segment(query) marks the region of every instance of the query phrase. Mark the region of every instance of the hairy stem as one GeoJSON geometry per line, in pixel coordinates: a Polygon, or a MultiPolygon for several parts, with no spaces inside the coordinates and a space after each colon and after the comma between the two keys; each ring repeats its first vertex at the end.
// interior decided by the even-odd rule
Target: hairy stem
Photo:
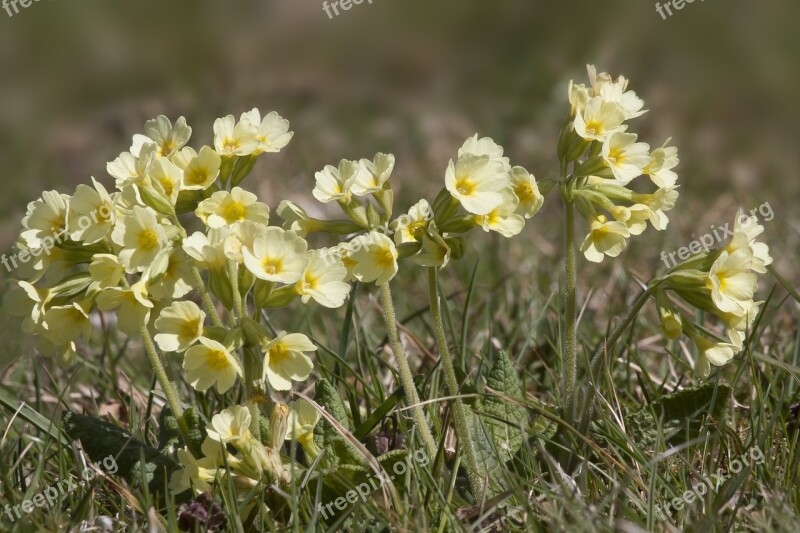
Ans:
{"type": "Polygon", "coordinates": [[[164,391],[169,406],[178,422],[181,433],[184,438],[184,442],[189,443],[189,429],[183,417],[184,412],[179,399],[177,389],[174,382],[169,380],[166,370],[157,350],[147,327],[143,326],[140,330],[145,351],[156,374],[157,379],[164,391]]]}
{"type": "Polygon", "coordinates": [[[483,481],[478,469],[474,448],[468,429],[464,405],[459,395],[460,391],[447,341],[440,305],[440,297],[437,285],[437,270],[434,266],[428,269],[429,289],[429,295],[435,335],[440,356],[443,364],[445,379],[449,394],[454,397],[453,406],[455,431],[461,447],[463,449],[468,479],[472,493],[477,499],[483,492],[483,481]]]}
{"type": "Polygon", "coordinates": [[[390,342],[397,362],[400,378],[405,391],[406,398],[412,410],[412,414],[424,444],[429,457],[434,459],[437,449],[436,444],[423,412],[405,351],[400,341],[396,320],[396,314],[388,281],[380,286],[380,297],[390,342]]]}
{"type": "Polygon", "coordinates": [[[577,274],[574,235],[574,203],[568,199],[565,203],[565,260],[566,280],[564,297],[565,301],[565,340],[562,355],[563,389],[564,398],[563,407],[566,412],[570,412],[573,401],[577,370],[576,341],[577,316],[576,309],[576,278],[577,274]]]}

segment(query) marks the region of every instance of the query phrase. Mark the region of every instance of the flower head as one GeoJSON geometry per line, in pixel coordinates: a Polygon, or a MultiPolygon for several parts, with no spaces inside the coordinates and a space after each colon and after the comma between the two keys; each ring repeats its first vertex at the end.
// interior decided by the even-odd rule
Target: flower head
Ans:
{"type": "Polygon", "coordinates": [[[313,361],[304,353],[316,351],[317,347],[303,334],[282,332],[278,337],[264,346],[265,359],[264,364],[264,377],[274,389],[280,391],[291,390],[292,381],[302,381],[307,379],[313,369],[313,361]]]}
{"type": "Polygon", "coordinates": [[[204,391],[216,384],[217,391],[222,395],[235,384],[237,376],[242,376],[243,372],[238,362],[227,347],[216,341],[205,337],[199,337],[200,344],[188,348],[184,355],[183,369],[187,371],[186,378],[197,391],[204,391]]]}

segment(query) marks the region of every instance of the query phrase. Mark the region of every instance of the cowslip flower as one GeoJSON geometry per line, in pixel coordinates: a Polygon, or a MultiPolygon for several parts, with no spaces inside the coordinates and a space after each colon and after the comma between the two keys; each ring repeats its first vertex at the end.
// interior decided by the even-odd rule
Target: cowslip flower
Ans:
{"type": "Polygon", "coordinates": [[[752,254],[749,249],[741,249],[732,254],[724,250],[711,267],[706,283],[711,292],[712,299],[717,308],[723,312],[732,313],[742,313],[746,311],[747,302],[752,301],[757,285],[757,277],[749,271],[752,263],[752,254]]]}
{"type": "Polygon", "coordinates": [[[238,376],[243,376],[243,370],[236,359],[225,346],[214,340],[204,337],[199,337],[199,344],[189,347],[184,354],[183,368],[187,372],[186,379],[197,391],[205,391],[215,385],[218,392],[224,395],[234,384],[238,376]]]}
{"type": "Polygon", "coordinates": [[[767,272],[766,266],[770,265],[773,261],[770,255],[768,244],[757,242],[756,238],[763,233],[764,229],[758,222],[757,216],[745,216],[743,210],[740,209],[737,213],[734,223],[734,230],[732,239],[725,249],[729,254],[733,254],[740,249],[749,249],[751,253],[751,261],[750,268],[753,272],[762,273],[762,274],[767,272]]]}
{"type": "Polygon", "coordinates": [[[493,231],[498,233],[505,237],[510,238],[520,233],[524,227],[525,223],[525,219],[516,213],[519,206],[519,200],[510,187],[501,191],[502,199],[502,203],[487,214],[483,216],[477,216],[476,221],[486,232],[493,231]]]}
{"type": "Polygon", "coordinates": [[[245,406],[235,405],[213,416],[210,425],[206,430],[209,438],[216,442],[223,444],[230,443],[237,443],[241,441],[248,441],[254,438],[250,432],[251,415],[249,411],[245,406]]]}
{"type": "Polygon", "coordinates": [[[278,152],[287,145],[295,134],[289,130],[290,125],[289,121],[283,118],[276,112],[271,112],[266,115],[262,121],[259,109],[255,108],[241,116],[241,121],[248,121],[256,127],[255,138],[258,144],[251,155],[258,155],[265,152],[269,152],[273,153],[278,152]]]}
{"type": "Polygon", "coordinates": [[[488,156],[492,162],[501,165],[504,172],[509,172],[511,168],[509,158],[504,156],[504,151],[503,147],[497,144],[492,138],[486,137],[480,138],[477,133],[466,140],[460,148],[458,152],[458,158],[465,154],[469,154],[479,156],[488,156]]]}
{"type": "Polygon", "coordinates": [[[624,113],[625,120],[629,120],[637,117],[647,112],[644,108],[644,101],[637,96],[635,92],[627,89],[629,80],[622,76],[618,76],[617,80],[613,80],[610,74],[603,72],[598,74],[594,65],[587,65],[587,69],[592,88],[592,96],[601,96],[605,101],[619,104],[624,113]]]}
{"type": "Polygon", "coordinates": [[[162,310],[155,322],[155,328],[159,333],[154,336],[154,340],[163,352],[182,352],[190,347],[203,336],[203,325],[207,315],[192,301],[178,301],[162,310]]]}
{"type": "Polygon", "coordinates": [[[155,305],[150,301],[145,281],[140,281],[128,288],[114,287],[106,289],[97,296],[97,305],[100,310],[105,311],[116,310],[118,328],[129,337],[138,335],[142,327],[146,325],[149,320],[150,313],[155,305]]]}
{"type": "Polygon", "coordinates": [[[598,263],[602,262],[605,256],[616,257],[623,251],[626,245],[626,240],[630,235],[630,231],[625,223],[617,221],[608,221],[605,216],[600,215],[591,224],[590,231],[581,246],[581,250],[584,254],[587,260],[598,263]]]}
{"type": "Polygon", "coordinates": [[[150,168],[148,176],[150,177],[151,183],[158,185],[172,205],[176,204],[182,186],[184,171],[179,167],[164,157],[154,161],[150,168]]]}
{"type": "Polygon", "coordinates": [[[180,149],[189,141],[192,131],[191,127],[188,126],[184,117],[179,117],[174,126],[166,116],[161,115],[156,118],[149,120],[145,123],[144,129],[145,135],[139,134],[133,136],[133,143],[130,149],[132,155],[139,157],[141,151],[144,146],[151,143],[156,145],[158,157],[166,157],[180,149]]]}
{"type": "Polygon", "coordinates": [[[38,288],[26,281],[18,281],[16,287],[9,291],[7,298],[9,311],[12,315],[24,318],[22,325],[22,332],[29,334],[35,334],[39,332],[43,326],[45,313],[48,306],[53,295],[49,289],[45,288],[38,288]]]}
{"type": "Polygon", "coordinates": [[[143,278],[148,280],[150,296],[158,300],[181,298],[193,290],[191,274],[186,255],[181,248],[168,246],[159,253],[154,261],[143,273],[143,278]]]}
{"type": "Polygon", "coordinates": [[[67,217],[67,229],[71,239],[88,244],[93,244],[100,241],[110,233],[114,226],[114,201],[102,184],[92,177],[94,188],[80,183],[70,200],[67,217]]]}
{"type": "Polygon", "coordinates": [[[637,134],[617,132],[606,137],[602,147],[602,156],[604,161],[608,166],[619,184],[626,185],[635,178],[643,174],[643,170],[651,161],[648,143],[637,142],[637,134]]]}
{"type": "Polygon", "coordinates": [[[321,414],[307,401],[302,398],[289,404],[289,413],[287,421],[288,431],[284,440],[295,440],[302,446],[307,456],[309,461],[314,461],[321,451],[316,444],[314,440],[314,429],[321,419],[321,414]]]}
{"type": "Polygon", "coordinates": [[[313,361],[304,353],[316,351],[317,347],[304,334],[282,332],[278,337],[266,344],[263,349],[265,355],[263,379],[269,382],[270,386],[276,390],[281,391],[291,390],[293,381],[303,381],[307,379],[313,369],[313,361]]]}
{"type": "Polygon", "coordinates": [[[195,212],[196,216],[211,228],[217,228],[227,225],[233,225],[247,220],[267,225],[269,221],[269,206],[257,201],[257,196],[239,187],[234,187],[231,191],[217,191],[209,198],[200,202],[195,212]]]}
{"type": "Polygon", "coordinates": [[[118,286],[125,273],[125,269],[118,257],[112,254],[95,254],[89,267],[89,271],[91,278],[101,289],[118,286]]]}
{"type": "Polygon", "coordinates": [[[422,199],[410,208],[407,214],[399,216],[393,223],[392,226],[395,243],[398,245],[405,243],[416,241],[415,233],[419,228],[423,228],[433,217],[433,211],[427,200],[422,199]]]}
{"type": "Polygon", "coordinates": [[[166,245],[167,237],[165,229],[159,222],[156,212],[149,208],[134,206],[130,213],[118,219],[112,234],[112,239],[115,243],[123,248],[119,255],[120,260],[126,267],[128,274],[143,270],[151,263],[162,248],[166,245]]]}
{"type": "Polygon", "coordinates": [[[601,97],[590,98],[582,110],[576,114],[574,121],[575,132],[581,137],[586,140],[603,142],[609,134],[626,130],[624,109],[618,103],[606,101],[601,97]]]}
{"type": "Polygon", "coordinates": [[[225,227],[216,229],[209,229],[207,235],[197,231],[183,241],[183,249],[198,265],[207,270],[218,271],[226,268],[227,258],[225,251],[225,242],[230,232],[230,228],[225,227]]]}
{"type": "Polygon", "coordinates": [[[251,155],[259,146],[259,142],[256,137],[258,133],[258,127],[249,120],[241,120],[237,123],[233,115],[228,115],[215,121],[213,126],[214,134],[214,145],[217,152],[224,157],[244,156],[251,155]]]}
{"type": "Polygon", "coordinates": [[[421,250],[412,257],[412,261],[421,266],[426,267],[436,267],[443,268],[448,264],[451,254],[450,248],[439,233],[432,231],[427,231],[422,235],[421,250]]]}
{"type": "Polygon", "coordinates": [[[510,180],[501,162],[493,161],[486,155],[481,156],[465,153],[456,162],[450,161],[445,177],[445,184],[448,191],[469,213],[476,215],[486,215],[501,204],[503,200],[502,190],[509,186],[510,180]]]}
{"type": "Polygon", "coordinates": [[[516,166],[511,169],[510,174],[511,185],[514,193],[519,201],[518,213],[527,219],[532,218],[541,208],[544,202],[544,197],[540,192],[535,177],[523,167],[516,166]]]}
{"type": "Polygon", "coordinates": [[[43,239],[47,238],[51,239],[65,230],[68,207],[70,196],[61,194],[56,191],[44,191],[40,199],[28,204],[26,214],[22,221],[23,230],[21,236],[24,241],[29,248],[41,248],[43,239]]]}
{"type": "Polygon", "coordinates": [[[212,484],[215,480],[217,476],[218,470],[213,459],[205,457],[198,460],[193,455],[187,448],[177,450],[177,458],[182,467],[174,472],[171,476],[168,488],[175,494],[191,489],[197,494],[212,491],[212,484]]]}
{"type": "Polygon", "coordinates": [[[365,159],[360,160],[358,169],[353,176],[353,180],[350,189],[352,193],[357,196],[363,196],[375,193],[383,189],[385,183],[390,177],[395,165],[395,157],[391,154],[377,153],[372,161],[365,159]]]}
{"type": "Polygon", "coordinates": [[[267,227],[263,234],[258,236],[253,243],[252,251],[249,247],[243,247],[242,252],[246,268],[259,279],[287,284],[294,284],[300,280],[306,267],[308,260],[306,256],[307,242],[295,233],[275,227],[267,227]]]}
{"type": "Polygon", "coordinates": [[[389,282],[396,274],[398,270],[398,252],[392,240],[382,233],[373,231],[368,234],[358,236],[349,243],[345,243],[347,252],[344,258],[344,263],[355,278],[364,283],[375,282],[376,285],[381,285],[389,282]]]}
{"type": "Polygon", "coordinates": [[[338,167],[330,165],[326,165],[323,170],[315,173],[315,187],[312,193],[315,198],[322,203],[328,203],[334,201],[343,202],[348,203],[353,193],[352,187],[358,173],[364,171],[367,177],[366,170],[362,169],[361,164],[355,161],[341,160],[338,167]]]}
{"type": "Polygon", "coordinates": [[[182,156],[186,161],[176,161],[176,164],[183,169],[183,176],[181,186],[183,190],[204,190],[210,187],[216,180],[220,172],[221,162],[221,157],[215,150],[208,146],[205,146],[200,149],[199,153],[189,148],[182,156]]]}
{"type": "Polygon", "coordinates": [[[295,289],[300,296],[303,303],[307,303],[312,299],[321,305],[328,308],[337,308],[344,304],[351,287],[343,281],[347,276],[347,270],[340,258],[334,257],[320,250],[312,250],[307,253],[308,261],[301,278],[295,285],[295,289]]]}
{"type": "Polygon", "coordinates": [[[47,309],[44,314],[43,320],[44,330],[41,335],[54,346],[65,346],[80,337],[87,341],[91,338],[91,324],[87,310],[78,303],[73,302],[72,304],[59,306],[54,306],[47,309]]]}
{"type": "Polygon", "coordinates": [[[643,169],[643,173],[648,175],[653,183],[660,188],[667,188],[674,187],[677,181],[678,177],[673,169],[679,164],[678,149],[675,147],[669,147],[665,145],[669,142],[669,138],[664,145],[652,151],[650,155],[650,160],[647,166],[643,169]]]}

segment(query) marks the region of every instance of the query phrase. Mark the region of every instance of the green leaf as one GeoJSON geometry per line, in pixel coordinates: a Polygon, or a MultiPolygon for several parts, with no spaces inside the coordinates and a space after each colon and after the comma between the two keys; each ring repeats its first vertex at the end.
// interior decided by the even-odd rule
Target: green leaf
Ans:
{"type": "MultiPolygon", "coordinates": [[[[322,460],[323,467],[333,467],[343,464],[362,464],[360,457],[351,446],[338,432],[332,425],[323,418],[316,426],[314,432],[316,445],[325,450],[325,454],[322,460]]],[[[323,377],[316,382],[315,395],[315,401],[323,407],[347,430],[351,432],[351,426],[346,409],[335,387],[323,377]]]]}
{"type": "Polygon", "coordinates": [[[630,433],[641,445],[650,446],[656,442],[660,427],[665,442],[675,444],[688,441],[698,437],[702,431],[706,414],[718,420],[722,418],[732,390],[728,385],[709,382],[698,386],[683,389],[661,397],[626,418],[626,424],[630,433]]]}
{"type": "MultiPolygon", "coordinates": [[[[528,415],[527,410],[523,405],[509,401],[499,396],[490,395],[484,397],[475,405],[475,411],[481,418],[495,445],[499,449],[501,461],[505,463],[511,459],[520,449],[525,438],[524,431],[528,424],[528,415]]],[[[501,350],[487,378],[487,386],[493,390],[507,397],[522,400],[523,394],[517,372],[507,353],[501,350]]]]}
{"type": "Polygon", "coordinates": [[[484,423],[481,417],[467,408],[466,415],[468,430],[471,436],[477,465],[484,478],[488,478],[487,495],[491,497],[504,491],[506,487],[506,481],[502,474],[504,470],[502,459],[505,456],[494,442],[492,435],[484,423]]]}
{"type": "Polygon", "coordinates": [[[151,494],[164,494],[164,489],[171,473],[179,469],[180,465],[170,457],[162,454],[156,449],[145,444],[135,438],[129,432],[97,418],[66,411],[63,414],[63,430],[73,439],[79,440],[89,457],[95,462],[101,462],[109,457],[113,457],[117,467],[116,475],[127,480],[135,487],[147,484],[151,494]]]}

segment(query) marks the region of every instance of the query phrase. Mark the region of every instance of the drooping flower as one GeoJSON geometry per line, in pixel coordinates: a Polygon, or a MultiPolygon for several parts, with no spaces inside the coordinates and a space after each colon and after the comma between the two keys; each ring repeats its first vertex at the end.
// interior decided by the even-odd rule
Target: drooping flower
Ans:
{"type": "Polygon", "coordinates": [[[289,404],[288,429],[285,439],[297,441],[303,448],[310,461],[314,461],[321,451],[316,444],[314,440],[314,429],[321,419],[321,414],[307,401],[303,398],[289,404]]]}
{"type": "Polygon", "coordinates": [[[248,441],[254,438],[250,432],[251,416],[247,407],[240,405],[236,405],[225,409],[212,417],[211,424],[206,430],[210,439],[222,444],[231,443],[239,444],[239,441],[248,441]]]}
{"type": "Polygon", "coordinates": [[[749,304],[752,300],[757,286],[757,277],[749,271],[752,264],[752,252],[748,249],[741,249],[732,254],[723,251],[710,269],[707,281],[707,286],[711,291],[711,296],[714,303],[720,311],[728,313],[743,313],[749,308],[749,304]]]}
{"type": "Polygon", "coordinates": [[[359,172],[364,172],[365,176],[362,181],[367,180],[367,171],[361,167],[360,163],[356,161],[342,160],[337,168],[331,165],[326,165],[323,170],[315,173],[316,184],[312,193],[315,198],[322,203],[328,203],[333,201],[348,202],[353,194],[352,187],[355,180],[359,172]]]}
{"type": "Polygon", "coordinates": [[[99,288],[117,287],[125,274],[125,269],[118,257],[112,254],[95,254],[89,267],[89,272],[92,280],[98,284],[99,288]]]}
{"type": "Polygon", "coordinates": [[[477,222],[487,232],[494,231],[508,238],[512,237],[520,233],[524,227],[525,223],[524,218],[516,213],[519,206],[519,200],[511,188],[507,188],[500,192],[503,198],[502,203],[486,215],[476,217],[477,222]]]}
{"type": "Polygon", "coordinates": [[[22,221],[23,230],[21,236],[29,248],[40,248],[44,238],[52,239],[66,229],[66,221],[68,208],[69,196],[53,191],[44,191],[40,199],[28,204],[26,214],[22,221]]]}
{"type": "Polygon", "coordinates": [[[215,150],[207,146],[203,146],[197,154],[192,148],[191,152],[186,154],[187,163],[183,167],[182,189],[186,190],[204,190],[210,187],[216,180],[220,171],[221,161],[221,157],[215,150]]]}
{"type": "Polygon", "coordinates": [[[678,177],[673,169],[679,164],[678,151],[677,147],[669,147],[665,145],[669,142],[669,138],[664,146],[658,148],[652,151],[648,165],[645,167],[643,172],[648,175],[653,183],[660,188],[669,188],[674,187],[677,181],[678,177]]]}
{"type": "Polygon", "coordinates": [[[146,285],[144,281],[140,281],[128,288],[116,287],[109,288],[101,292],[97,297],[97,307],[103,311],[117,310],[117,323],[119,330],[129,336],[134,336],[138,335],[142,327],[146,325],[149,320],[150,313],[154,305],[149,299],[146,285]]]}
{"type": "Polygon", "coordinates": [[[365,159],[360,160],[358,171],[354,174],[352,184],[350,189],[353,194],[357,196],[363,196],[375,193],[383,189],[385,183],[390,177],[395,165],[395,157],[391,154],[378,153],[372,161],[365,159]]]}
{"type": "Polygon", "coordinates": [[[373,231],[368,234],[358,236],[346,245],[346,253],[344,262],[354,277],[363,283],[375,282],[377,286],[387,283],[396,275],[398,268],[397,262],[398,253],[392,240],[382,233],[373,231]]]}
{"type": "Polygon", "coordinates": [[[511,184],[514,193],[519,200],[518,212],[526,219],[533,217],[541,208],[544,202],[544,197],[540,192],[535,177],[522,167],[516,166],[511,169],[510,174],[511,184]]]}

